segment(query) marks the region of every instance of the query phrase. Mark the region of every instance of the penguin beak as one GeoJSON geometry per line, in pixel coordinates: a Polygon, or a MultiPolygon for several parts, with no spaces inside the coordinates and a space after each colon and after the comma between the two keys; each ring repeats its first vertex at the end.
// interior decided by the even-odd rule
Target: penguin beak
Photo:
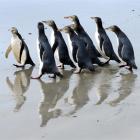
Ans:
{"type": "Polygon", "coordinates": [[[64,19],[72,19],[72,16],[65,16],[64,19]]]}
{"type": "Polygon", "coordinates": [[[108,28],[105,28],[105,30],[110,30],[111,32],[111,28],[110,27],[106,27],[108,28]]]}
{"type": "MultiPolygon", "coordinates": [[[[42,21],[43,24],[47,24],[46,23],[46,21],[42,21]]],[[[47,28],[48,27],[44,27],[45,31],[47,28]]],[[[45,26],[46,25],[44,25],[44,26],[45,26]]]]}
{"type": "Polygon", "coordinates": [[[46,23],[46,21],[42,21],[42,23],[46,23]]]}
{"type": "Polygon", "coordinates": [[[62,32],[64,30],[62,29],[58,29],[58,31],[62,32]]]}
{"type": "Polygon", "coordinates": [[[48,21],[43,21],[41,22],[48,25],[48,21]]]}
{"type": "Polygon", "coordinates": [[[95,20],[96,17],[90,17],[91,19],[95,20]]]}

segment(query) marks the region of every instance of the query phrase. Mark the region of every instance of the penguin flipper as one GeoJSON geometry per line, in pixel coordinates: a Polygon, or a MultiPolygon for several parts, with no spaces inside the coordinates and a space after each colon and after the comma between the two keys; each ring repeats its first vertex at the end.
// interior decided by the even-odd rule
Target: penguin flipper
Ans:
{"type": "Polygon", "coordinates": [[[107,56],[112,60],[114,60],[118,62],[119,64],[121,62],[116,54],[113,49],[112,44],[109,43],[105,41],[103,43],[103,48],[106,55],[107,56]]]}
{"type": "Polygon", "coordinates": [[[22,38],[20,38],[21,40],[21,46],[19,58],[19,59],[21,63],[21,59],[24,48],[28,48],[26,44],[22,38]]]}
{"type": "Polygon", "coordinates": [[[41,61],[43,58],[44,48],[40,45],[42,44],[39,44],[40,52],[40,57],[41,61]]]}
{"type": "Polygon", "coordinates": [[[100,41],[99,46],[101,50],[102,50],[104,39],[103,38],[99,36],[99,43],[100,41]]]}
{"type": "Polygon", "coordinates": [[[57,49],[58,43],[56,39],[55,40],[55,41],[52,47],[53,54],[54,52],[55,54],[56,47],[57,49]]]}
{"type": "Polygon", "coordinates": [[[9,45],[6,51],[5,56],[7,59],[8,57],[8,56],[12,49],[11,45],[9,45]]]}
{"type": "Polygon", "coordinates": [[[73,58],[76,63],[77,63],[77,58],[76,57],[78,48],[76,44],[74,43],[72,43],[73,48],[72,53],[73,58]]]}
{"type": "Polygon", "coordinates": [[[118,54],[121,59],[122,57],[122,51],[123,45],[121,41],[119,40],[118,50],[118,54]]]}

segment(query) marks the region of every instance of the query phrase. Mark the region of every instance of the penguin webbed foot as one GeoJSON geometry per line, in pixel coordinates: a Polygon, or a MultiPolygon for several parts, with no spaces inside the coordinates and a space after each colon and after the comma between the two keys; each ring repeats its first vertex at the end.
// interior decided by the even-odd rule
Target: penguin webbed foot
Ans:
{"type": "Polygon", "coordinates": [[[109,65],[109,63],[110,59],[108,60],[107,61],[102,64],[104,65],[109,65]]]}
{"type": "Polygon", "coordinates": [[[42,76],[42,74],[36,77],[32,77],[31,75],[31,79],[40,79],[42,76]]]}
{"type": "Polygon", "coordinates": [[[79,70],[74,71],[74,74],[80,74],[82,70],[82,68],[77,69],[79,70]]]}
{"type": "Polygon", "coordinates": [[[24,65],[20,65],[14,64],[12,65],[18,68],[24,68],[26,66],[24,65]]]}

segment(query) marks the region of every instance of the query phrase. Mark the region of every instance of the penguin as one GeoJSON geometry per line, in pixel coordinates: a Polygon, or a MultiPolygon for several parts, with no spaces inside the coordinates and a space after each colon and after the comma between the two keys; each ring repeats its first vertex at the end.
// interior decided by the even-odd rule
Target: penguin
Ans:
{"type": "Polygon", "coordinates": [[[132,68],[137,69],[136,62],[135,64],[135,59],[133,47],[129,39],[126,35],[118,26],[114,25],[112,26],[111,26],[105,29],[108,30],[109,30],[115,33],[117,37],[118,43],[119,43],[118,46],[118,53],[120,58],[126,63],[125,65],[121,65],[120,67],[124,67],[126,66],[130,67],[128,69],[132,72],[133,72],[132,68]]]}
{"type": "Polygon", "coordinates": [[[63,37],[60,31],[59,32],[56,24],[53,20],[49,20],[47,21],[43,21],[43,23],[47,24],[49,26],[53,29],[54,42],[52,48],[54,54],[55,51],[57,47],[58,49],[59,61],[63,64],[61,65],[60,65],[62,69],[64,69],[64,65],[69,65],[73,68],[77,68],[76,67],[72,61],[69,55],[68,49],[63,37]]]}
{"type": "Polygon", "coordinates": [[[77,51],[75,52],[76,56],[74,56],[74,60],[75,58],[78,63],[79,69],[80,70],[74,72],[76,73],[80,73],[82,69],[84,69],[85,68],[90,70],[91,71],[95,71],[94,67],[90,58],[86,49],[85,44],[77,35],[74,31],[70,26],[67,26],[61,29],[58,30],[61,31],[62,31],[68,34],[70,38],[72,45],[73,48],[77,48],[77,51]]]}
{"type": "Polygon", "coordinates": [[[40,79],[42,76],[43,75],[47,73],[47,74],[51,74],[55,75],[51,77],[51,76],[48,77],[52,78],[56,78],[56,76],[58,76],[62,78],[63,76],[58,70],[57,66],[56,65],[55,58],[54,60],[54,55],[48,40],[46,35],[45,34],[44,24],[42,22],[38,22],[38,32],[37,47],[38,54],[40,63],[39,72],[39,76],[37,77],[30,77],[33,79],[40,79]]]}
{"type": "Polygon", "coordinates": [[[17,62],[21,64],[22,65],[13,64],[14,66],[19,67],[23,67],[27,64],[29,64],[33,66],[35,66],[35,65],[30,56],[29,50],[24,40],[18,31],[17,28],[13,27],[12,26],[11,31],[12,35],[11,42],[9,46],[6,51],[5,56],[7,59],[9,54],[12,51],[17,62]]]}
{"type": "Polygon", "coordinates": [[[87,48],[88,52],[93,64],[98,64],[99,66],[103,66],[103,64],[99,59],[98,57],[101,57],[101,55],[97,50],[94,45],[93,42],[89,36],[80,23],[80,22],[77,16],[75,15],[72,16],[64,17],[66,19],[70,19],[72,20],[74,24],[73,23],[73,27],[70,27],[76,32],[80,38],[81,39],[83,40],[86,45],[86,50],[87,48]]]}
{"type": "Polygon", "coordinates": [[[103,27],[102,23],[102,19],[99,17],[91,17],[91,19],[95,20],[96,26],[95,38],[99,49],[100,54],[102,54],[102,55],[106,60],[107,58],[107,62],[104,63],[107,64],[108,64],[110,60],[114,60],[119,63],[121,62],[118,57],[115,53],[113,49],[112,43],[111,42],[107,34],[106,33],[105,29],[103,27]]]}

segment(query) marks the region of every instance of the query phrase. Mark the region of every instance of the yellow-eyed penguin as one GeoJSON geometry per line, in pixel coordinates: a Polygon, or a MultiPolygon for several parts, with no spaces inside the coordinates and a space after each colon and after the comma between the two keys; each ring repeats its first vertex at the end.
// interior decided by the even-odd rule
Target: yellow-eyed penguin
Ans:
{"type": "Polygon", "coordinates": [[[108,30],[112,31],[116,34],[118,41],[118,53],[120,58],[125,62],[126,62],[126,65],[123,65],[119,67],[129,66],[128,70],[129,69],[132,73],[132,68],[137,69],[137,67],[135,63],[135,59],[133,47],[130,41],[126,35],[118,26],[115,25],[111,26],[105,29],[108,30]]]}

